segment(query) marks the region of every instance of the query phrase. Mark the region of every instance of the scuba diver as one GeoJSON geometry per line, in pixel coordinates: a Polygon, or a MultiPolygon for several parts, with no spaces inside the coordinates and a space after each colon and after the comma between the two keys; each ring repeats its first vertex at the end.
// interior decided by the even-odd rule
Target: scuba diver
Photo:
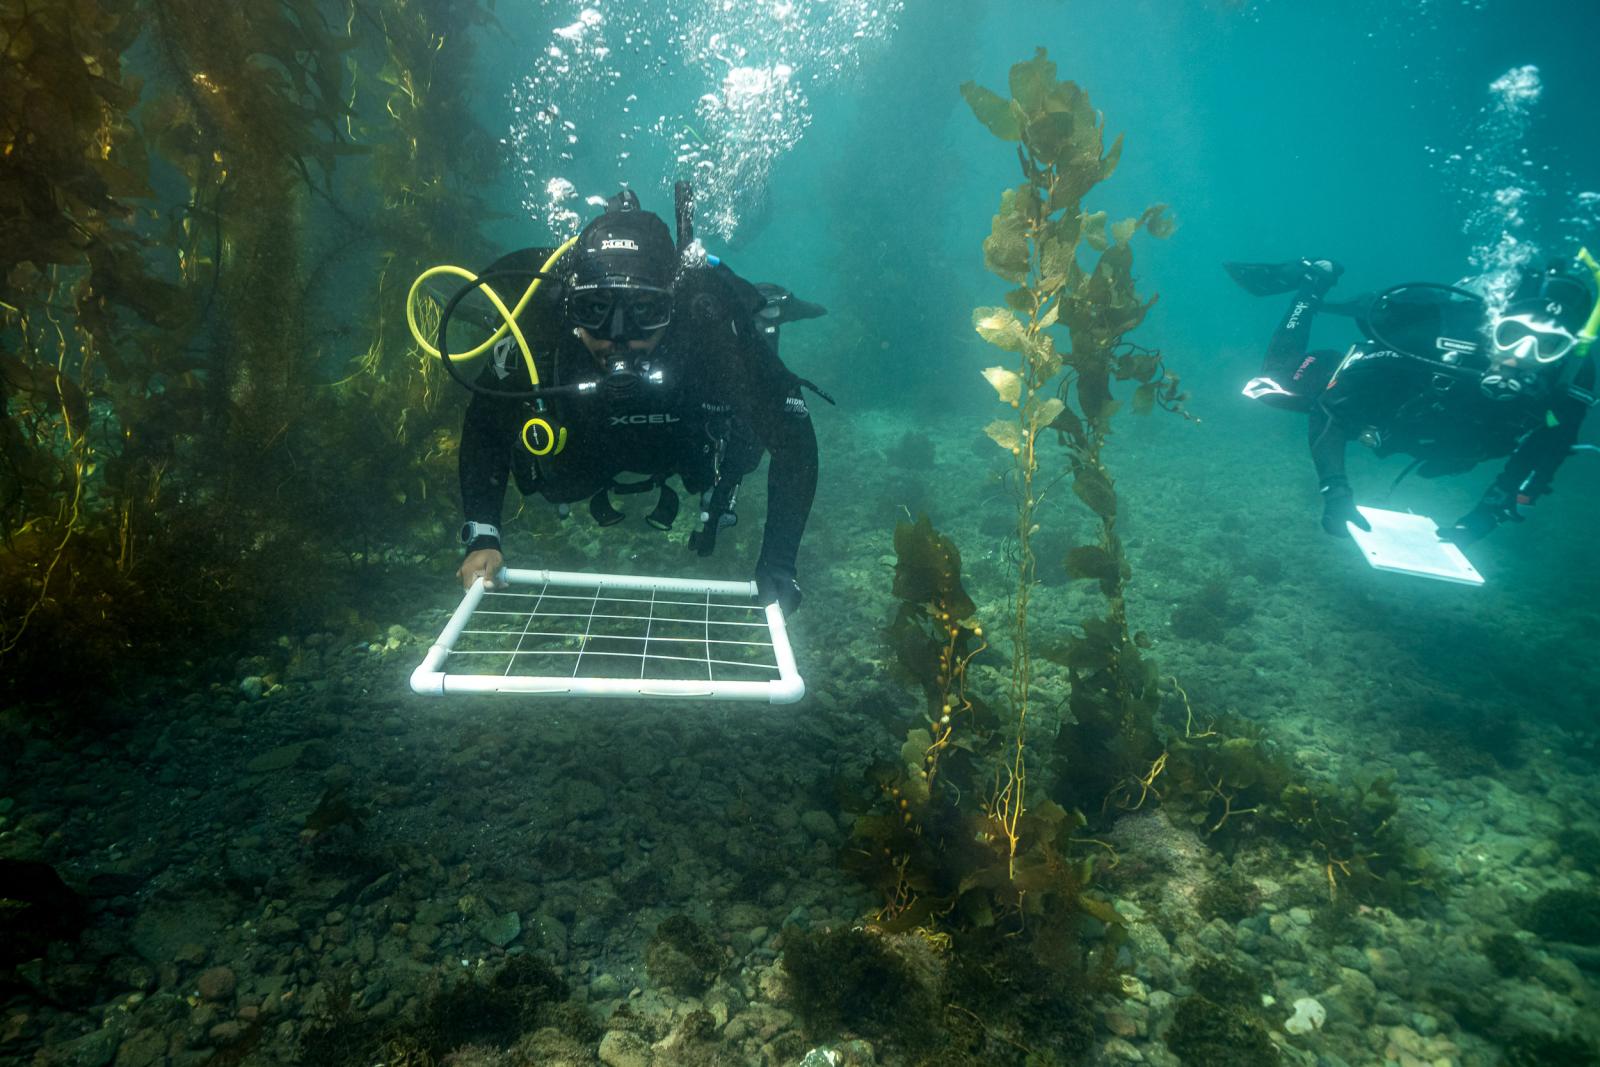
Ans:
{"type": "Polygon", "coordinates": [[[465,521],[460,535],[466,554],[457,574],[465,586],[481,575],[491,588],[502,566],[501,515],[508,474],[524,495],[538,493],[567,513],[569,504],[584,500],[598,525],[611,526],[624,518],[611,496],[656,491],[647,523],[666,531],[676,519],[680,499],[667,480],[675,475],[688,492],[700,495],[700,525],[688,545],[704,557],[712,552],[719,529],[732,524],[739,482],[771,451],[767,516],[755,575],[760,599],[791,614],[802,601],[796,570],[797,553],[817,484],[817,442],[801,388],[831,399],[787,369],[777,355],[780,325],[826,313],[775,285],[747,283],[692,239],[692,192],[681,182],[677,190],[677,242],[661,217],[640,209],[636,194],[623,189],[578,236],[557,249],[528,249],[506,255],[477,277],[455,270],[469,281],[445,306],[438,339],[444,365],[474,393],[465,414],[458,465],[465,521]],[[490,298],[508,327],[473,385],[457,376],[444,340],[449,318],[463,298],[475,290],[490,298]]]}
{"type": "MultiPolygon", "coordinates": [[[[1413,457],[1412,469],[1427,477],[1463,472],[1488,459],[1510,457],[1475,506],[1439,536],[1460,546],[1475,542],[1506,521],[1523,521],[1519,510],[1548,493],[1557,470],[1576,446],[1583,419],[1595,401],[1595,365],[1586,356],[1600,326],[1600,307],[1585,282],[1559,265],[1525,274],[1503,310],[1492,311],[1478,295],[1450,286],[1414,282],[1337,305],[1323,300],[1344,270],[1330,259],[1304,259],[1287,264],[1224,264],[1234,281],[1256,296],[1293,293],[1289,307],[1269,343],[1260,375],[1245,385],[1244,395],[1269,405],[1309,413],[1309,442],[1323,500],[1322,528],[1331,535],[1348,536],[1348,524],[1371,529],[1357,509],[1345,468],[1346,444],[1357,440],[1381,456],[1404,454],[1413,457]],[[1355,318],[1367,338],[1344,351],[1309,349],[1310,324],[1319,311],[1355,318]]],[[[1600,267],[1585,249],[1578,258],[1600,282],[1600,267]]]]}

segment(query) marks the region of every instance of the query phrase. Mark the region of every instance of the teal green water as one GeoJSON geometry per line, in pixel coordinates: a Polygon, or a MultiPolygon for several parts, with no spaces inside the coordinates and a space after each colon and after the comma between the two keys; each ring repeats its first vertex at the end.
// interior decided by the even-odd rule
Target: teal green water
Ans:
{"type": "MultiPolygon", "coordinates": [[[[1340,295],[1421,279],[1491,289],[1514,269],[1600,245],[1600,169],[1591,74],[1600,7],[1577,0],[771,0],[622,5],[502,2],[477,41],[471,105],[508,164],[474,190],[494,212],[476,235],[503,251],[565,239],[622,183],[667,216],[674,177],[696,182],[702,242],[747,279],[780,282],[830,313],[785,329],[784,360],[840,401],[814,405],[822,478],[798,565],[807,602],[790,627],[809,696],[794,708],[412,696],[406,682],[456,603],[454,546],[416,545],[412,585],[378,627],[292,626],[202,685],[184,663],[107,702],[98,737],[4,719],[0,859],[50,863],[88,907],[38,946],[8,926],[0,1061],[37,1065],[359,1064],[554,1065],[1088,1064],[1521,1067],[1600,1063],[1600,797],[1597,793],[1600,455],[1576,454],[1539,505],[1468,552],[1487,584],[1474,589],[1374,572],[1350,544],[1323,535],[1303,419],[1241,398],[1283,304],[1239,291],[1220,263],[1330,256],[1346,266],[1340,295]],[[888,932],[883,896],[854,876],[864,839],[853,832],[923,704],[882,635],[894,613],[895,524],[924,512],[962,548],[964,585],[999,651],[973,661],[974,690],[1004,695],[1016,539],[1003,457],[983,429],[1001,410],[980,372],[1005,357],[974,334],[971,309],[1000,303],[1008,285],[984,269],[982,247],[1002,190],[1019,181],[1014,150],[977,123],[958,90],[968,79],[995,88],[1038,46],[1091,95],[1124,156],[1088,205],[1118,219],[1163,202],[1180,224],[1170,239],[1134,238],[1136,283],[1159,301],[1134,336],[1183,377],[1195,418],[1118,416],[1106,455],[1120,494],[1130,627],[1203,723],[1227,716],[1262,730],[1265,748],[1314,780],[1346,784],[1392,775],[1401,825],[1435,865],[1438,891],[1407,907],[1329,897],[1337,871],[1253,828],[1226,839],[1149,801],[1094,813],[1095,893],[1119,918],[1091,939],[1113,970],[1092,996],[1050,971],[1005,970],[1010,1004],[927,1000],[957,969],[936,928],[888,932]],[[795,960],[839,932],[888,949],[806,972],[795,960]],[[1219,1042],[1202,1055],[1192,1039],[1201,1007],[1219,1042]]],[[[758,549],[766,479],[752,476],[715,559],[701,562],[636,519],[604,532],[531,501],[506,535],[511,564],[745,579],[758,549]]],[[[1065,551],[1096,535],[1091,514],[1063,487],[1041,507],[1033,633],[1059,639],[1104,602],[1064,572],[1065,551]]],[[[1450,520],[1472,506],[1499,466],[1428,481],[1351,448],[1358,501],[1450,520]]],[[[309,332],[342,338],[338,296],[370,285],[355,257],[330,259],[309,332]]],[[[1062,671],[1040,667],[1041,730],[1055,729],[1070,696],[1062,671]]],[[[1358,339],[1348,321],[1323,317],[1315,345],[1340,349],[1358,339]]]]}

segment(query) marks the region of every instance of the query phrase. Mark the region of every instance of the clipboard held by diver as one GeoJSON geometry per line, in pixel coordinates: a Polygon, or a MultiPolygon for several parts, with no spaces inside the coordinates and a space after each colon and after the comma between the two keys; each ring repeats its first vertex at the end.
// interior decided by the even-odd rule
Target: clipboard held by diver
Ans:
{"type": "Polygon", "coordinates": [[[1484,584],[1484,580],[1456,544],[1440,539],[1436,524],[1427,516],[1357,506],[1358,510],[1373,527],[1368,531],[1347,523],[1352,537],[1372,568],[1443,581],[1477,586],[1484,584]]]}

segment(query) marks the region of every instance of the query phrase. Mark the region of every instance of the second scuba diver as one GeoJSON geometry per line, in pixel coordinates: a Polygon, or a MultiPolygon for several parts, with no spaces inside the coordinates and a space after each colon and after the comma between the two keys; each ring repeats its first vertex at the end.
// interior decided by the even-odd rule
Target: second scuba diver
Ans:
{"type": "MultiPolygon", "coordinates": [[[[776,286],[749,284],[694,245],[680,187],[678,243],[660,217],[642,210],[630,190],[610,199],[606,210],[562,249],[527,249],[501,258],[480,277],[512,300],[537,276],[540,284],[515,317],[522,336],[499,340],[472,390],[462,433],[459,474],[466,521],[460,534],[467,554],[457,574],[465,586],[481,575],[491,585],[503,562],[499,529],[507,480],[562,506],[587,499],[590,514],[602,526],[622,521],[610,495],[656,491],[656,502],[646,521],[661,530],[671,527],[679,498],[666,481],[673,476],[701,501],[701,525],[689,546],[709,555],[719,529],[731,522],[738,483],[770,450],[767,515],[755,575],[761,599],[791,613],[800,605],[796,557],[817,484],[817,441],[800,388],[813,386],[789,372],[777,355],[778,325],[824,313],[776,286]]],[[[473,286],[469,284],[446,308],[447,317],[473,286]]]]}
{"type": "MultiPolygon", "coordinates": [[[[1323,500],[1322,526],[1330,535],[1348,536],[1348,524],[1371,529],[1358,510],[1345,467],[1346,444],[1357,440],[1380,455],[1409,454],[1418,473],[1428,478],[1465,471],[1488,459],[1510,457],[1476,505],[1439,536],[1465,546],[1507,521],[1521,521],[1519,510],[1551,491],[1553,477],[1575,446],[1582,422],[1595,400],[1595,361],[1584,357],[1600,323],[1600,309],[1587,285],[1560,265],[1524,275],[1505,308],[1493,313],[1477,295],[1448,286],[1417,282],[1341,305],[1323,303],[1343,269],[1328,259],[1281,264],[1224,264],[1235,281],[1257,296],[1293,292],[1288,309],[1269,342],[1260,375],[1245,385],[1244,395],[1272,406],[1309,413],[1309,445],[1323,500]],[[1310,328],[1319,310],[1355,317],[1368,338],[1345,351],[1309,349],[1310,328]]],[[[1584,251],[1581,260],[1594,271],[1596,264],[1584,251]]]]}

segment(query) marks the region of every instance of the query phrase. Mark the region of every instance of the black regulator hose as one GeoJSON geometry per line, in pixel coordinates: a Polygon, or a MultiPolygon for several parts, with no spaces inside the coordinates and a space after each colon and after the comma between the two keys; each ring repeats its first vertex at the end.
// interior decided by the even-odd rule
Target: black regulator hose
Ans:
{"type": "Polygon", "coordinates": [[[446,303],[441,313],[436,344],[440,358],[449,374],[456,383],[475,395],[486,395],[501,399],[537,399],[578,394],[581,387],[577,385],[565,386],[541,387],[515,392],[483,387],[468,381],[459,373],[449,353],[447,341],[448,324],[460,302],[488,280],[501,277],[536,278],[543,280],[559,279],[554,275],[538,271],[510,269],[487,272],[461,286],[446,303]]]}

